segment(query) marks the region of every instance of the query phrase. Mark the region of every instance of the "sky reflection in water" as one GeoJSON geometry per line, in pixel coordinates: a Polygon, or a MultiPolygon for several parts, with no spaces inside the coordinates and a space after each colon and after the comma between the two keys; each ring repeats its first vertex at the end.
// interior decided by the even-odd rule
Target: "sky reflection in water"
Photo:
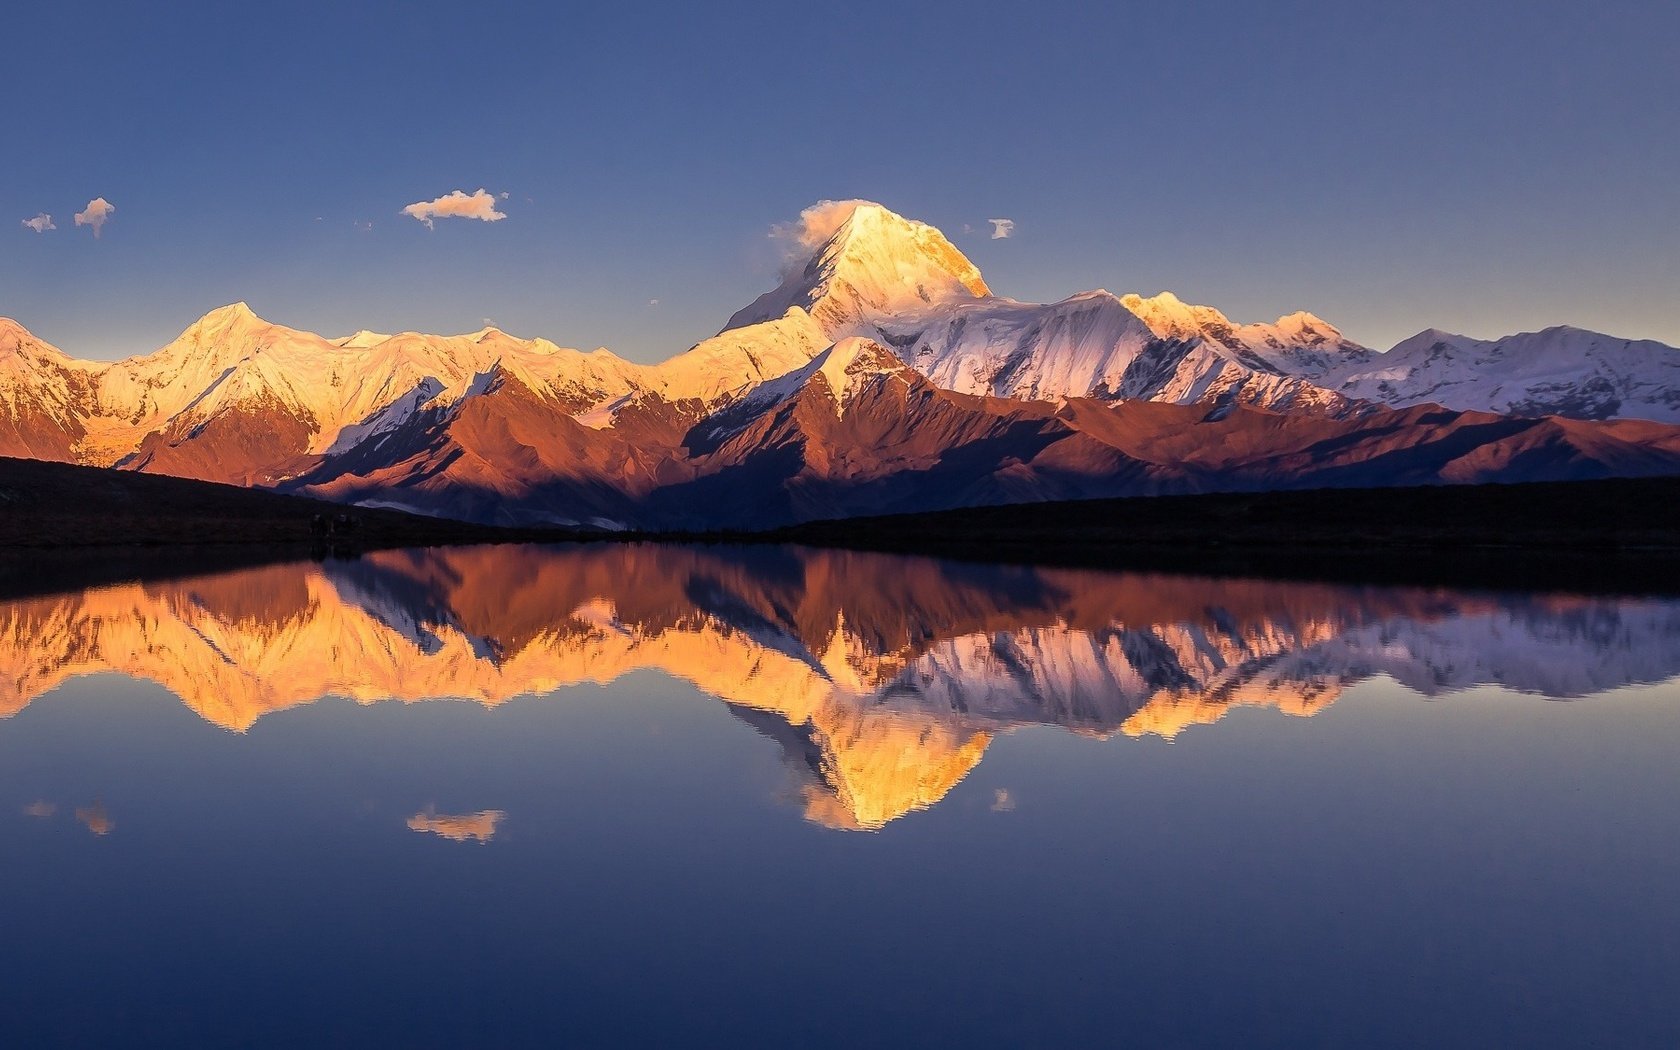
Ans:
{"type": "Polygon", "coordinates": [[[1056,1041],[1662,1044],[1680,1036],[1675,744],[1680,743],[1680,602],[1240,581],[977,566],[870,555],[768,549],[604,547],[398,552],[0,602],[0,824],[11,843],[2,1031],[27,1041],[169,1044],[192,1038],[255,1044],[611,1041],[1006,1044],[1056,1041]]]}

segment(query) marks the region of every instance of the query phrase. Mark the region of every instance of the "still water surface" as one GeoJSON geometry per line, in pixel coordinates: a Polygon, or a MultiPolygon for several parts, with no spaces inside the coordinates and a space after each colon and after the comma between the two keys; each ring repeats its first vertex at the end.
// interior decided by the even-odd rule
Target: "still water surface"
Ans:
{"type": "Polygon", "coordinates": [[[0,602],[0,808],[6,892],[0,896],[0,1040],[6,1045],[1475,1045],[1676,1046],[1680,1031],[1680,601],[1243,581],[996,567],[794,549],[499,548],[396,552],[0,602]]]}

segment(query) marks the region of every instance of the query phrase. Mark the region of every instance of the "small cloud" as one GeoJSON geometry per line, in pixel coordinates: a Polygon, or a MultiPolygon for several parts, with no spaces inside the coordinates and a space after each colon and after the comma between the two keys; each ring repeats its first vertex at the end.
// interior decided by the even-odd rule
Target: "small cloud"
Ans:
{"type": "Polygon", "coordinates": [[[79,808],[75,811],[75,818],[83,824],[96,836],[103,836],[109,834],[114,828],[115,824],[108,814],[101,801],[95,800],[93,804],[87,807],[79,808]]]}
{"type": "Polygon", "coordinates": [[[496,323],[493,318],[483,317],[481,320],[481,326],[487,328],[496,327],[496,323]]]}
{"type": "Polygon", "coordinates": [[[1014,220],[1007,218],[993,218],[986,220],[994,227],[990,239],[1006,239],[1011,236],[1016,224],[1014,220]]]}
{"type": "Polygon", "coordinates": [[[42,212],[38,214],[33,218],[22,220],[22,225],[38,234],[57,229],[50,214],[42,212]]]}
{"type": "Polygon", "coordinates": [[[964,223],[961,228],[961,232],[964,234],[971,234],[975,232],[975,229],[972,224],[964,223]]]}
{"type": "Polygon", "coordinates": [[[494,222],[507,218],[506,214],[496,210],[497,197],[482,188],[469,195],[460,189],[433,200],[417,202],[402,209],[400,214],[408,215],[422,222],[429,228],[434,228],[434,219],[453,217],[475,219],[486,222],[494,222]]]}
{"type": "Polygon", "coordinates": [[[373,222],[370,220],[356,220],[351,223],[355,229],[360,232],[370,232],[373,228],[373,222]]]}
{"type": "Polygon", "coordinates": [[[29,817],[45,819],[54,816],[58,810],[56,804],[44,800],[40,800],[22,807],[22,813],[29,817]]]}
{"type": "Polygon", "coordinates": [[[660,299],[656,298],[652,298],[648,300],[648,306],[653,307],[657,307],[660,303],[660,299]]]}
{"type": "Polygon", "coordinates": [[[510,195],[507,191],[503,191],[498,195],[500,199],[505,201],[509,199],[510,195]]]}
{"type": "Polygon", "coordinates": [[[316,216],[314,219],[315,222],[320,222],[324,221],[324,216],[316,216]]]}
{"type": "Polygon", "coordinates": [[[100,236],[102,227],[117,208],[100,196],[90,201],[84,211],[75,214],[74,221],[76,226],[90,226],[96,238],[100,236]]]}
{"type": "Polygon", "coordinates": [[[407,826],[414,831],[434,834],[452,841],[476,841],[482,844],[487,843],[494,837],[498,826],[508,815],[502,810],[484,810],[476,813],[456,815],[438,814],[429,808],[407,819],[407,826]]]}
{"type": "Polygon", "coordinates": [[[1012,812],[1016,807],[1015,799],[1008,789],[995,789],[994,798],[990,808],[994,812],[1012,812]]]}

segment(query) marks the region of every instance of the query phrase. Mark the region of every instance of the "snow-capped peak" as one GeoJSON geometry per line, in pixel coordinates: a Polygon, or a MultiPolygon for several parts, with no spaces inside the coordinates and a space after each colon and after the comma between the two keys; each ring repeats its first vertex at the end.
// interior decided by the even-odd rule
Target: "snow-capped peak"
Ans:
{"type": "Polygon", "coordinates": [[[934,227],[905,218],[874,202],[852,202],[850,213],[827,238],[813,245],[801,264],[794,266],[778,287],[731,317],[725,331],[780,318],[793,306],[809,312],[832,338],[872,333],[874,320],[891,318],[938,304],[990,296],[990,291],[976,266],[934,227]]]}
{"type": "Polygon", "coordinates": [[[374,346],[391,338],[390,333],[380,333],[363,329],[350,336],[335,340],[334,345],[348,349],[364,349],[374,346]]]}
{"type": "Polygon", "coordinates": [[[221,318],[244,318],[259,319],[247,302],[242,299],[211,311],[205,315],[206,319],[221,318]]]}
{"type": "Polygon", "coordinates": [[[1158,337],[1185,340],[1201,337],[1229,350],[1254,352],[1286,371],[1296,371],[1295,362],[1279,356],[1279,352],[1320,351],[1356,353],[1366,349],[1346,339],[1335,326],[1311,313],[1299,311],[1282,316],[1272,323],[1235,324],[1222,312],[1212,307],[1186,303],[1171,292],[1164,291],[1148,299],[1134,293],[1122,297],[1121,302],[1148,325],[1158,337]]]}
{"type": "Polygon", "coordinates": [[[48,362],[57,367],[83,368],[82,363],[75,361],[58,348],[36,336],[15,319],[0,316],[0,360],[26,368],[48,362]]]}
{"type": "Polygon", "coordinates": [[[326,343],[320,337],[271,324],[256,314],[247,303],[241,301],[210,311],[186,328],[177,339],[158,353],[195,353],[209,349],[215,357],[240,356],[255,348],[256,343],[268,335],[305,337],[311,344],[326,343]]]}
{"type": "Polygon", "coordinates": [[[1187,304],[1170,291],[1163,291],[1154,296],[1146,298],[1134,293],[1125,294],[1120,300],[1123,305],[1147,324],[1158,337],[1184,340],[1219,333],[1228,334],[1234,327],[1223,313],[1211,307],[1187,304]]]}
{"type": "Polygon", "coordinates": [[[23,326],[12,318],[0,317],[0,353],[16,352],[24,344],[37,342],[34,336],[23,326]]]}
{"type": "Polygon", "coordinates": [[[208,312],[189,329],[207,330],[224,330],[234,327],[267,327],[268,323],[254,312],[246,302],[239,301],[208,312]]]}
{"type": "Polygon", "coordinates": [[[840,341],[823,353],[808,366],[812,374],[820,374],[837,401],[843,402],[864,382],[874,376],[884,374],[908,374],[913,371],[887,348],[872,340],[859,337],[852,337],[840,341]]]}
{"type": "Polygon", "coordinates": [[[1477,342],[1473,338],[1435,328],[1428,328],[1400,342],[1390,349],[1389,354],[1407,353],[1440,345],[1444,345],[1461,349],[1477,342]]]}

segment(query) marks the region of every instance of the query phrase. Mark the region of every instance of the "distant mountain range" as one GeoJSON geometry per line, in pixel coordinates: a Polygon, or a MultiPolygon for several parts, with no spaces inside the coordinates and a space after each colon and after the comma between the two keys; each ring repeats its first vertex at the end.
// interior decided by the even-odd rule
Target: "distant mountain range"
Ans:
{"type": "Polygon", "coordinates": [[[722,332],[657,366],[510,336],[493,328],[457,337],[362,332],[335,340],[267,323],[241,303],[211,312],[158,352],[113,363],[76,361],[9,320],[0,320],[0,454],[173,474],[493,523],[749,529],[818,518],[1053,499],[1261,489],[1564,479],[1680,473],[1680,350],[1562,327],[1486,343],[1429,329],[1383,354],[1350,342],[1332,324],[1305,312],[1246,326],[1165,293],[1149,298],[1089,291],[1049,305],[995,297],[976,268],[937,229],[862,203],[777,286],[733,316],[722,332]]]}

